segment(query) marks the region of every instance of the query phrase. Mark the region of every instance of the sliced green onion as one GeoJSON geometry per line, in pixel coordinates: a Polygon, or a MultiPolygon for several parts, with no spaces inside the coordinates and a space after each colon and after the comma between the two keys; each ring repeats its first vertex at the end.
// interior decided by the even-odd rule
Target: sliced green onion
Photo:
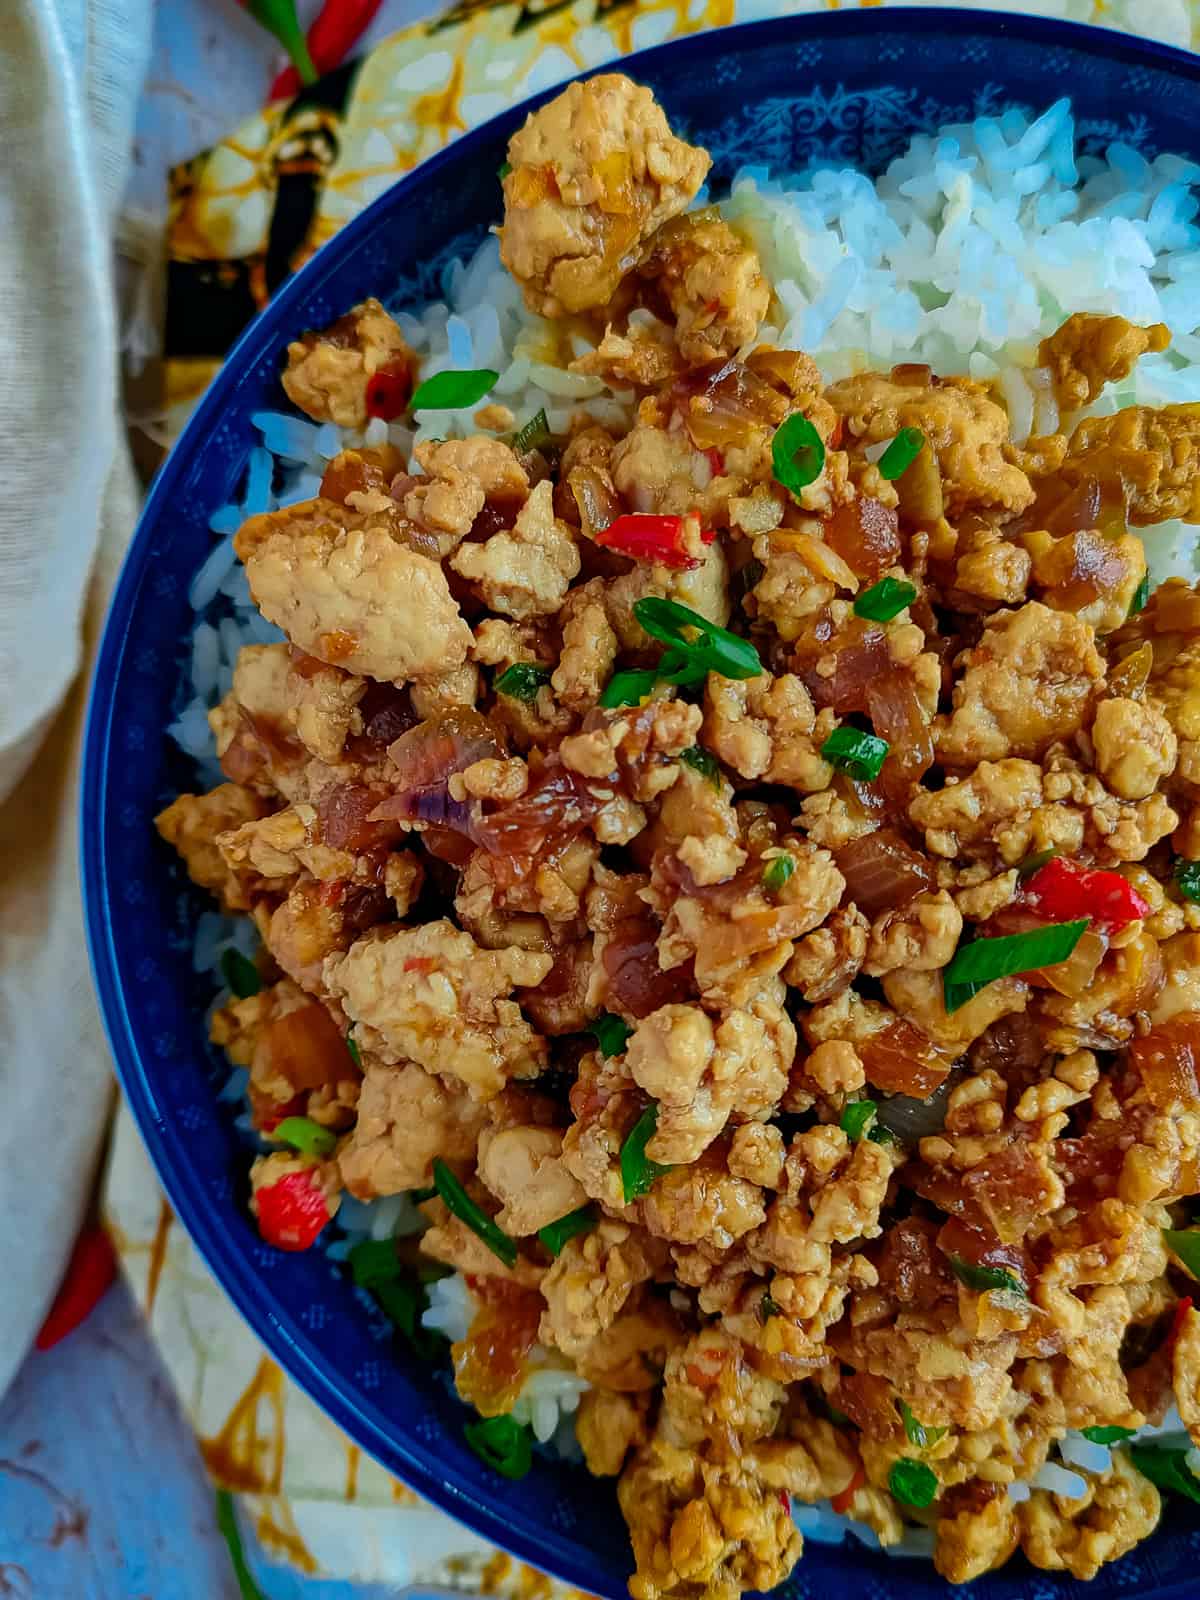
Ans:
{"type": "Polygon", "coordinates": [[[978,939],[960,946],[943,973],[945,1011],[951,1014],[987,985],[1000,978],[1055,965],[1069,957],[1090,923],[1088,917],[1068,922],[1052,924],[1025,933],[978,939]]]}
{"type": "MultiPolygon", "coordinates": [[[[731,679],[747,679],[761,675],[763,670],[757,650],[750,642],[717,625],[689,607],[657,596],[650,596],[636,601],[633,608],[635,617],[646,633],[672,647],[671,656],[677,653],[686,660],[682,663],[664,657],[660,665],[660,676],[678,674],[685,670],[703,676],[712,671],[731,679]],[[684,629],[696,631],[701,637],[692,641],[684,629]]],[[[672,681],[689,681],[679,676],[672,676],[672,681]]]]}
{"type": "Polygon", "coordinates": [[[505,1478],[520,1479],[527,1475],[532,1465],[532,1435],[529,1426],[517,1423],[511,1415],[503,1414],[468,1424],[464,1427],[464,1435],[471,1450],[487,1465],[505,1478]]]}
{"type": "Polygon", "coordinates": [[[898,1142],[897,1136],[892,1129],[878,1122],[868,1130],[867,1137],[870,1142],[882,1145],[890,1145],[898,1142]]]}
{"type": "Polygon", "coordinates": [[[499,373],[490,369],[446,370],[429,378],[419,385],[410,401],[410,411],[437,409],[460,409],[473,405],[489,392],[498,380],[499,373]]]}
{"type": "Polygon", "coordinates": [[[494,687],[500,693],[522,702],[533,702],[542,686],[549,682],[551,674],[550,669],[526,662],[519,662],[510,666],[495,680],[494,687]]]}
{"type": "Polygon", "coordinates": [[[1147,604],[1151,593],[1149,573],[1146,572],[1133,594],[1127,614],[1127,620],[1141,612],[1147,604]]]}
{"type": "Polygon", "coordinates": [[[926,1449],[944,1437],[948,1430],[946,1426],[938,1427],[927,1426],[919,1421],[906,1403],[901,1399],[900,1408],[905,1433],[909,1442],[920,1449],[926,1449]]]}
{"type": "Polygon", "coordinates": [[[716,788],[720,789],[721,779],[719,763],[711,753],[699,746],[693,746],[681,752],[679,759],[685,764],[702,775],[716,788]]]}
{"type": "Polygon", "coordinates": [[[1018,882],[1024,882],[1049,862],[1058,853],[1053,847],[1028,855],[1019,865],[1017,869],[1017,876],[1018,882]]]}
{"type": "Polygon", "coordinates": [[[839,1124],[840,1128],[853,1141],[857,1141],[864,1135],[876,1116],[878,1107],[874,1100],[864,1098],[857,1101],[850,1102],[844,1107],[839,1124]]]}
{"type": "Polygon", "coordinates": [[[352,1060],[357,1068],[362,1071],[362,1063],[360,1050],[351,1030],[346,1037],[346,1042],[347,1048],[352,1060]]]}
{"type": "Polygon", "coordinates": [[[397,1255],[394,1239],[361,1241],[349,1252],[348,1261],[354,1283],[371,1294],[389,1319],[421,1359],[432,1360],[438,1357],[444,1344],[444,1336],[422,1326],[421,1317],[429,1302],[425,1286],[405,1270],[397,1255]]]}
{"type": "Polygon", "coordinates": [[[764,1293],[759,1302],[757,1312],[759,1322],[764,1325],[771,1317],[780,1315],[780,1307],[769,1293],[764,1293]]]}
{"type": "Polygon", "coordinates": [[[812,422],[800,413],[795,413],[784,421],[776,431],[772,443],[773,474],[777,482],[795,496],[819,477],[824,467],[826,452],[824,442],[812,422]]]}
{"type": "Polygon", "coordinates": [[[553,437],[550,431],[545,409],[541,409],[512,436],[511,447],[519,455],[551,442],[553,437]]]}
{"type": "Polygon", "coordinates": [[[787,852],[770,859],[762,875],[762,886],[769,892],[777,892],[782,889],[795,872],[795,859],[787,852]]]}
{"type": "Polygon", "coordinates": [[[637,705],[650,694],[659,677],[655,670],[618,672],[612,677],[599,698],[599,706],[606,708],[637,705]]]}
{"type": "Polygon", "coordinates": [[[1186,899],[1193,902],[1200,902],[1200,861],[1177,858],[1174,868],[1174,881],[1181,895],[1186,899]]]}
{"type": "Polygon", "coordinates": [[[291,1116],[281,1120],[268,1136],[275,1141],[288,1144],[302,1153],[313,1158],[322,1159],[330,1155],[336,1147],[337,1137],[335,1133],[306,1116],[291,1116]]]}
{"type": "Polygon", "coordinates": [[[1162,1229],[1162,1236],[1167,1247],[1194,1278],[1200,1279],[1200,1229],[1162,1229]]]}
{"type": "Polygon", "coordinates": [[[889,621],[908,606],[917,596],[916,585],[886,576],[859,595],[853,605],[854,613],[861,618],[879,621],[889,621]]]}
{"type": "Polygon", "coordinates": [[[569,1240],[591,1230],[597,1225],[598,1219],[595,1206],[585,1205],[538,1230],[538,1238],[552,1255],[557,1257],[569,1240]]]}
{"type": "Polygon", "coordinates": [[[848,1415],[831,1405],[827,1405],[829,1420],[836,1425],[841,1426],[849,1424],[851,1420],[848,1415]]]}
{"type": "Polygon", "coordinates": [[[821,754],[831,765],[844,771],[851,777],[863,782],[873,781],[878,776],[889,751],[888,741],[849,726],[834,728],[821,747],[821,754]]]}
{"type": "Polygon", "coordinates": [[[1129,1455],[1134,1467],[1160,1489],[1200,1502],[1200,1483],[1187,1465],[1186,1459],[1191,1443],[1187,1446],[1173,1447],[1155,1444],[1134,1444],[1129,1447],[1129,1455]]]}
{"type": "Polygon", "coordinates": [[[937,1493],[939,1481],[934,1471],[925,1463],[906,1458],[901,1458],[892,1465],[888,1480],[891,1493],[901,1503],[920,1508],[929,1507],[937,1493]]]}
{"type": "Polygon", "coordinates": [[[889,480],[896,480],[912,465],[925,443],[925,436],[921,429],[914,427],[903,427],[898,431],[877,463],[881,476],[889,480]]]}
{"type": "Polygon", "coordinates": [[[229,948],[224,951],[220,959],[220,969],[226,986],[237,999],[245,999],[258,993],[262,987],[261,975],[256,964],[235,948],[229,948]]]}
{"type": "Polygon", "coordinates": [[[967,1288],[980,1293],[992,1290],[1002,1290],[1028,1299],[1027,1287],[1016,1275],[1005,1269],[983,1265],[975,1265],[956,1255],[950,1255],[949,1263],[954,1274],[967,1288]]]}
{"type": "Polygon", "coordinates": [[[513,171],[511,162],[506,159],[497,169],[498,178],[502,181],[513,171]]]}
{"type": "Polygon", "coordinates": [[[215,1494],[217,1526],[229,1550],[231,1564],[240,1595],[242,1600],[266,1600],[247,1564],[233,1497],[229,1490],[219,1489],[215,1494]]]}
{"type": "Polygon", "coordinates": [[[459,1180],[439,1156],[433,1163],[433,1174],[436,1191],[453,1215],[473,1230],[497,1258],[510,1268],[515,1266],[518,1255],[517,1245],[472,1200],[459,1180]]]}
{"type": "Polygon", "coordinates": [[[645,1153],[646,1146],[653,1137],[657,1127],[659,1106],[653,1101],[638,1119],[624,1141],[620,1153],[620,1163],[624,1200],[628,1204],[649,1192],[657,1178],[672,1169],[649,1159],[645,1153]]]}
{"type": "Polygon", "coordinates": [[[435,1197],[438,1192],[436,1186],[430,1185],[409,1191],[409,1196],[415,1205],[420,1205],[435,1197]]]}
{"type": "Polygon", "coordinates": [[[1135,1430],[1117,1426],[1091,1426],[1081,1430],[1082,1436],[1091,1442],[1103,1445],[1112,1445],[1134,1436],[1135,1430]]]}
{"type": "Polygon", "coordinates": [[[625,1049],[627,1041],[634,1029],[620,1017],[610,1013],[604,1013],[588,1025],[587,1031],[593,1035],[603,1056],[610,1057],[621,1054],[625,1049]]]}

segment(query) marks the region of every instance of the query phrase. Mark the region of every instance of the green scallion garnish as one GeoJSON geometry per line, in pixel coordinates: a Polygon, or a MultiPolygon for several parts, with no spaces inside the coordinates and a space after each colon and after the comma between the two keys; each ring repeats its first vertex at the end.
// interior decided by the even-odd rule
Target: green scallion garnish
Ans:
{"type": "Polygon", "coordinates": [[[307,1116],[290,1116],[281,1120],[268,1135],[272,1140],[290,1145],[301,1153],[316,1159],[323,1159],[331,1155],[336,1146],[337,1135],[307,1116]]]}
{"type": "Polygon", "coordinates": [[[659,663],[658,676],[677,683],[698,682],[711,672],[733,679],[749,679],[763,674],[762,662],[753,644],[721,627],[686,606],[655,595],[635,601],[633,609],[635,617],[646,633],[671,647],[659,663]],[[700,636],[694,639],[688,635],[693,632],[700,636]]]}
{"type": "Polygon", "coordinates": [[[1130,1445],[1129,1455],[1134,1467],[1160,1489],[1177,1494],[1200,1503],[1200,1482],[1187,1465],[1186,1458],[1191,1444],[1175,1447],[1150,1443],[1130,1445]]]}
{"type": "Polygon", "coordinates": [[[490,391],[498,380],[499,373],[490,369],[446,370],[429,378],[419,385],[410,400],[410,410],[459,409],[474,405],[490,391]]]}
{"type": "Polygon", "coordinates": [[[889,1474],[888,1482],[892,1495],[901,1503],[920,1508],[929,1507],[937,1493],[939,1481],[934,1471],[925,1463],[902,1457],[894,1463],[889,1474]]]}
{"type": "Polygon", "coordinates": [[[217,1526],[228,1548],[235,1580],[242,1600],[266,1600],[247,1564],[233,1497],[229,1490],[219,1489],[215,1496],[217,1526]]]}
{"type": "Polygon", "coordinates": [[[820,476],[824,466],[826,452],[824,442],[812,422],[800,413],[795,413],[784,421],[776,431],[772,443],[773,474],[777,482],[795,496],[820,476]]]}
{"type": "Polygon", "coordinates": [[[774,893],[782,889],[794,873],[796,864],[793,856],[786,852],[772,858],[767,864],[762,875],[762,885],[766,891],[774,893]]]}
{"type": "Polygon", "coordinates": [[[405,1269],[397,1256],[395,1239],[362,1241],[350,1251],[347,1259],[355,1285],[368,1291],[421,1360],[432,1360],[439,1356],[445,1337],[422,1326],[421,1317],[429,1302],[425,1286],[405,1269]]]}
{"type": "Polygon", "coordinates": [[[624,1200],[628,1204],[648,1193],[657,1178],[671,1169],[648,1158],[645,1153],[646,1147],[656,1132],[659,1110],[657,1103],[652,1102],[640,1116],[626,1137],[620,1152],[620,1163],[624,1200]]]}
{"type": "Polygon", "coordinates": [[[1069,957],[1089,924],[1089,917],[1068,922],[1052,924],[1025,933],[978,939],[960,946],[943,973],[945,1011],[952,1013],[990,983],[999,979],[1057,964],[1069,957]]]}
{"type": "Polygon", "coordinates": [[[920,1449],[926,1449],[944,1437],[948,1430],[946,1426],[938,1427],[927,1426],[919,1421],[906,1403],[901,1399],[900,1404],[901,1415],[906,1436],[909,1442],[920,1449]]]}
{"type": "Polygon", "coordinates": [[[1200,1279],[1200,1227],[1191,1229],[1162,1229],[1162,1237],[1167,1247],[1193,1278],[1200,1279]]]}
{"type": "Polygon", "coordinates": [[[497,692],[522,702],[532,702],[542,687],[549,682],[551,675],[550,669],[526,662],[518,662],[508,667],[495,681],[494,686],[497,692]]]}
{"type": "Polygon", "coordinates": [[[851,778],[864,782],[871,782],[878,776],[889,751],[889,743],[875,735],[847,726],[841,726],[832,731],[821,747],[821,755],[832,765],[847,773],[851,778]]]}
{"type": "Polygon", "coordinates": [[[856,1142],[866,1133],[876,1116],[878,1108],[876,1101],[865,1098],[847,1103],[843,1110],[839,1125],[851,1140],[856,1142]]]}
{"type": "Polygon", "coordinates": [[[1151,593],[1149,573],[1147,572],[1143,576],[1136,589],[1131,600],[1126,620],[1140,613],[1147,604],[1151,593]]]}
{"type": "Polygon", "coordinates": [[[260,972],[256,964],[235,948],[227,948],[220,957],[220,969],[226,986],[237,999],[249,998],[261,991],[262,983],[260,972]]]}
{"type": "Polygon", "coordinates": [[[517,1423],[511,1415],[503,1414],[467,1424],[464,1428],[464,1435],[471,1450],[487,1465],[505,1478],[520,1479],[527,1475],[532,1465],[532,1433],[527,1425],[517,1423]]]}
{"type": "Polygon", "coordinates": [[[1080,1433],[1091,1442],[1103,1445],[1112,1445],[1134,1436],[1135,1430],[1117,1426],[1108,1426],[1099,1425],[1083,1428],[1080,1433]]]}
{"type": "Polygon", "coordinates": [[[1018,882],[1023,883],[1037,872],[1051,860],[1058,853],[1053,847],[1028,855],[1018,866],[1017,871],[1018,882]]]}
{"type": "Polygon", "coordinates": [[[621,1054],[625,1049],[627,1041],[635,1029],[616,1014],[604,1013],[588,1025],[587,1031],[593,1035],[603,1056],[610,1057],[621,1054]]]}
{"type": "Polygon", "coordinates": [[[890,480],[898,479],[912,464],[925,444],[925,436],[921,429],[914,427],[903,427],[896,434],[877,463],[881,477],[890,480]]]}
{"type": "Polygon", "coordinates": [[[1013,1273],[1003,1268],[971,1264],[959,1255],[950,1255],[949,1262],[953,1273],[967,1288],[980,1293],[992,1290],[1002,1290],[1028,1299],[1027,1286],[1013,1273]]]}
{"type": "Polygon", "coordinates": [[[360,1049],[351,1031],[347,1033],[346,1040],[347,1048],[352,1060],[359,1071],[362,1071],[362,1062],[360,1049]]]}
{"type": "Polygon", "coordinates": [[[917,596],[916,586],[908,582],[886,577],[859,594],[853,605],[854,613],[861,618],[878,621],[887,621],[892,619],[908,606],[917,596]]]}
{"type": "Polygon", "coordinates": [[[439,1156],[433,1163],[434,1184],[438,1194],[452,1214],[469,1227],[496,1256],[509,1268],[515,1267],[518,1255],[517,1245],[479,1207],[470,1197],[459,1180],[439,1156]]]}
{"type": "Polygon", "coordinates": [[[1173,873],[1175,885],[1183,897],[1190,901],[1200,903],[1200,860],[1191,860],[1181,857],[1176,859],[1173,873]]]}
{"type": "Polygon", "coordinates": [[[512,436],[511,447],[516,453],[521,454],[546,445],[552,442],[553,437],[550,431],[545,409],[541,409],[512,436]]]}
{"type": "Polygon", "coordinates": [[[759,1322],[764,1325],[771,1317],[780,1315],[780,1307],[769,1293],[764,1293],[759,1302],[757,1312],[759,1322]]]}
{"type": "Polygon", "coordinates": [[[569,1240],[591,1230],[597,1225],[598,1219],[596,1208],[588,1204],[539,1229],[538,1236],[541,1242],[552,1255],[557,1257],[569,1240]]]}
{"type": "Polygon", "coordinates": [[[658,680],[658,674],[655,670],[620,671],[612,677],[599,698],[599,706],[606,708],[638,705],[650,694],[658,680]]]}
{"type": "Polygon", "coordinates": [[[679,758],[684,763],[707,779],[713,787],[719,789],[721,782],[720,768],[716,758],[708,751],[699,746],[693,746],[681,752],[679,758]]]}
{"type": "Polygon", "coordinates": [[[512,165],[506,158],[497,169],[497,175],[501,182],[512,172],[512,165]]]}

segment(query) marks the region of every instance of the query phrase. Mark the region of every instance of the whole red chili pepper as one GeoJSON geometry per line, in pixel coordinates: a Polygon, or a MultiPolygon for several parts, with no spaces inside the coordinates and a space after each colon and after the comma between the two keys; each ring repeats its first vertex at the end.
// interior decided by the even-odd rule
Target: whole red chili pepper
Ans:
{"type": "MultiPolygon", "coordinates": [[[[317,72],[323,75],[340,65],[369,26],[383,0],[328,0],[308,30],[307,39],[308,50],[317,72]]],[[[293,65],[282,71],[272,83],[269,100],[293,97],[300,89],[300,77],[293,65]]]]}
{"type": "Polygon", "coordinates": [[[412,390],[412,375],[408,362],[402,357],[396,357],[379,368],[368,379],[365,402],[368,416],[390,421],[402,415],[407,407],[412,390]]]}
{"type": "Polygon", "coordinates": [[[1025,903],[1054,921],[1068,921],[1088,916],[1105,931],[1116,932],[1149,915],[1150,907],[1128,880],[1116,872],[1088,869],[1057,855],[1030,877],[1024,886],[1023,897],[1025,903]]]}
{"type": "MultiPolygon", "coordinates": [[[[689,553],[684,543],[686,519],[682,516],[633,513],[619,516],[606,528],[595,533],[595,543],[636,560],[650,561],[678,570],[695,569],[701,562],[689,553]]],[[[712,529],[700,533],[701,543],[712,544],[716,536],[712,529]]]]}
{"type": "Polygon", "coordinates": [[[84,1321],[109,1288],[116,1275],[116,1258],[111,1241],[103,1226],[95,1225],[84,1229],[77,1241],[52,1307],[35,1340],[36,1349],[45,1351],[52,1348],[84,1321]]]}
{"type": "Polygon", "coordinates": [[[266,1242],[284,1251],[301,1251],[310,1247],[331,1218],[327,1201],[311,1170],[290,1171],[272,1184],[257,1190],[255,1197],[257,1208],[259,1232],[266,1242]]]}

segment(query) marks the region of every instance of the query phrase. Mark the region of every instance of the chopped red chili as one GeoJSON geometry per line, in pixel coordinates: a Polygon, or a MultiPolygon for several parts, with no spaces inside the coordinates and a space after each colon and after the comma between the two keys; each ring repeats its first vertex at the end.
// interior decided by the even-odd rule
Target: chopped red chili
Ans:
{"type": "MultiPolygon", "coordinates": [[[[630,513],[619,516],[606,528],[597,531],[594,537],[597,544],[636,560],[651,561],[678,570],[698,568],[700,560],[689,554],[685,544],[686,517],[676,515],[630,513]]],[[[700,532],[701,543],[710,544],[716,539],[714,529],[700,532]]]]}
{"type": "Polygon", "coordinates": [[[855,1494],[859,1488],[864,1486],[866,1482],[866,1477],[864,1468],[860,1460],[853,1475],[846,1487],[830,1500],[831,1509],[838,1514],[845,1514],[849,1509],[855,1494]]]}
{"type": "Polygon", "coordinates": [[[1129,881],[1117,872],[1087,869],[1066,858],[1055,856],[1028,879],[1023,890],[1023,901],[1054,922],[1089,917],[1105,931],[1115,932],[1148,915],[1151,908],[1129,881]]]}
{"type": "Polygon", "coordinates": [[[408,362],[402,357],[395,357],[377,370],[368,379],[365,403],[368,416],[391,421],[401,416],[406,410],[412,390],[412,376],[408,362]]]}
{"type": "Polygon", "coordinates": [[[286,1174],[274,1183],[258,1190],[256,1196],[259,1232],[266,1242],[283,1251],[303,1251],[311,1246],[330,1219],[327,1201],[311,1170],[297,1170],[286,1174]]]}

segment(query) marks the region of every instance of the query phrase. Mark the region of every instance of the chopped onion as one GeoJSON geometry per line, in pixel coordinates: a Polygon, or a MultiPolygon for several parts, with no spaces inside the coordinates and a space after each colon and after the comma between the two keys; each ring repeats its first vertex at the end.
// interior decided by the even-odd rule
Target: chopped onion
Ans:
{"type": "Polygon", "coordinates": [[[943,1129],[949,1096],[961,1074],[951,1073],[925,1100],[902,1095],[894,1095],[880,1099],[877,1111],[877,1122],[888,1129],[900,1139],[909,1143],[938,1134],[943,1129]]]}

